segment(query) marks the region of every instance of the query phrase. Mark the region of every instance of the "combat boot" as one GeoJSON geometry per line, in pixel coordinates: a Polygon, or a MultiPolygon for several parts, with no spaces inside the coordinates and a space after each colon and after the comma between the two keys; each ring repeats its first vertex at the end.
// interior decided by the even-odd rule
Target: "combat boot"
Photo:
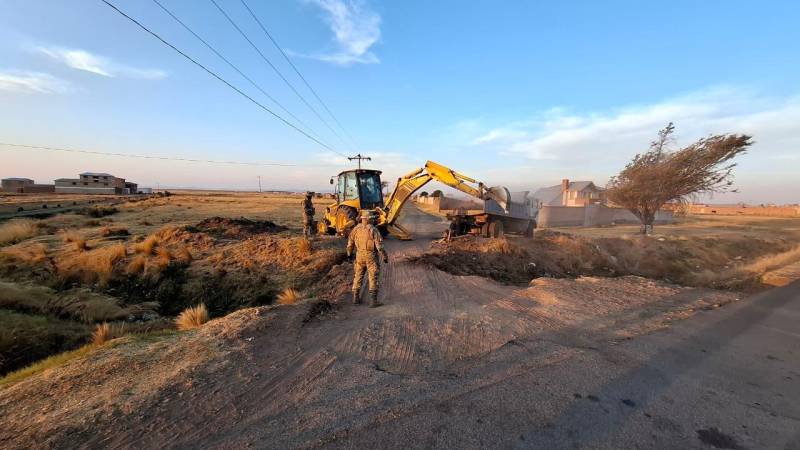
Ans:
{"type": "Polygon", "coordinates": [[[378,292],[376,291],[370,291],[370,300],[369,307],[372,308],[378,307],[383,305],[382,303],[378,302],[377,298],[378,296],[378,292]]]}
{"type": "Polygon", "coordinates": [[[361,304],[361,300],[359,295],[359,291],[352,291],[352,303],[355,305],[361,304]]]}

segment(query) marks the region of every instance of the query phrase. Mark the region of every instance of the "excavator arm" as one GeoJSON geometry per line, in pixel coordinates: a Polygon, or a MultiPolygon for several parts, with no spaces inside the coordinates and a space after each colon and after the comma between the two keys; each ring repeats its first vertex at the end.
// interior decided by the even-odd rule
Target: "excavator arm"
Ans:
{"type": "Polygon", "coordinates": [[[380,215],[379,224],[385,225],[391,233],[402,239],[410,239],[410,233],[404,229],[396,222],[405,203],[414,193],[431,180],[435,180],[482,200],[494,199],[504,210],[508,210],[508,204],[511,200],[507,189],[503,187],[488,188],[481,182],[432,161],[427,161],[424,167],[415,170],[399,178],[397,184],[392,193],[388,198],[380,215]]]}

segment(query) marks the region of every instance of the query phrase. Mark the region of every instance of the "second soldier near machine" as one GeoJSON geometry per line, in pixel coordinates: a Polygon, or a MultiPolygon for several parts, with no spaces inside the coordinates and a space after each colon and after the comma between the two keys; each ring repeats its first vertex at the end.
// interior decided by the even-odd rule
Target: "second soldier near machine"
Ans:
{"type": "Polygon", "coordinates": [[[313,228],[314,222],[315,210],[312,201],[313,192],[308,191],[310,192],[306,192],[305,198],[301,202],[303,217],[303,235],[307,238],[312,236],[314,232],[313,228]]]}
{"type": "Polygon", "coordinates": [[[378,258],[380,255],[383,263],[388,263],[388,258],[383,246],[382,238],[380,232],[372,223],[373,212],[366,210],[361,210],[361,222],[350,231],[347,246],[347,255],[351,256],[354,246],[356,251],[354,270],[354,279],[352,289],[354,305],[361,303],[359,294],[365,271],[368,276],[368,280],[370,300],[369,307],[376,307],[382,305],[378,301],[378,286],[379,264],[378,258]]]}

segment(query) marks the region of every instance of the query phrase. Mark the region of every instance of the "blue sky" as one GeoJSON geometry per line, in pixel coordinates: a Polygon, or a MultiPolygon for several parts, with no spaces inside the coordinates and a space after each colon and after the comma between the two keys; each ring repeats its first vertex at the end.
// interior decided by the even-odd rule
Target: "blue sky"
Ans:
{"type": "MultiPolygon", "coordinates": [[[[209,0],[159,0],[342,154],[363,151],[392,179],[432,159],[491,184],[506,184],[514,190],[556,184],[561,178],[590,179],[602,184],[648,143],[668,121],[676,122],[678,143],[687,143],[708,133],[751,132],[757,144],[741,160],[736,179],[741,193],[716,198],[720,201],[800,202],[796,179],[800,166],[800,62],[795,45],[800,41],[800,6],[793,2],[679,1],[656,5],[643,2],[404,1],[284,0],[247,2],[356,141],[350,146],[333,135],[242,39],[209,0]]],[[[325,190],[328,177],[349,165],[337,156],[285,126],[96,0],[4,0],[0,5],[0,142],[187,158],[299,164],[295,167],[260,167],[145,160],[0,147],[0,176],[28,176],[43,182],[88,170],[112,172],[146,185],[254,189],[260,174],[266,188],[325,190]]],[[[274,105],[178,25],[151,0],[115,0],[115,4],[255,98],[279,112],[274,105]]],[[[319,112],[325,113],[237,0],[216,0],[319,112]]]]}

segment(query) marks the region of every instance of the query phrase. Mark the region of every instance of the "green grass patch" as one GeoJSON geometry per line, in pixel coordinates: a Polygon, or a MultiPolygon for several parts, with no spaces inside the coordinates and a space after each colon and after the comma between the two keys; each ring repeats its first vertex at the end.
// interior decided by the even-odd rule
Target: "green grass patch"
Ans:
{"type": "Polygon", "coordinates": [[[19,382],[31,376],[49,369],[60,366],[69,361],[86,355],[100,347],[89,344],[74,350],[69,351],[54,355],[32,364],[24,368],[17,370],[6,375],[0,379],[0,388],[19,382]]]}

